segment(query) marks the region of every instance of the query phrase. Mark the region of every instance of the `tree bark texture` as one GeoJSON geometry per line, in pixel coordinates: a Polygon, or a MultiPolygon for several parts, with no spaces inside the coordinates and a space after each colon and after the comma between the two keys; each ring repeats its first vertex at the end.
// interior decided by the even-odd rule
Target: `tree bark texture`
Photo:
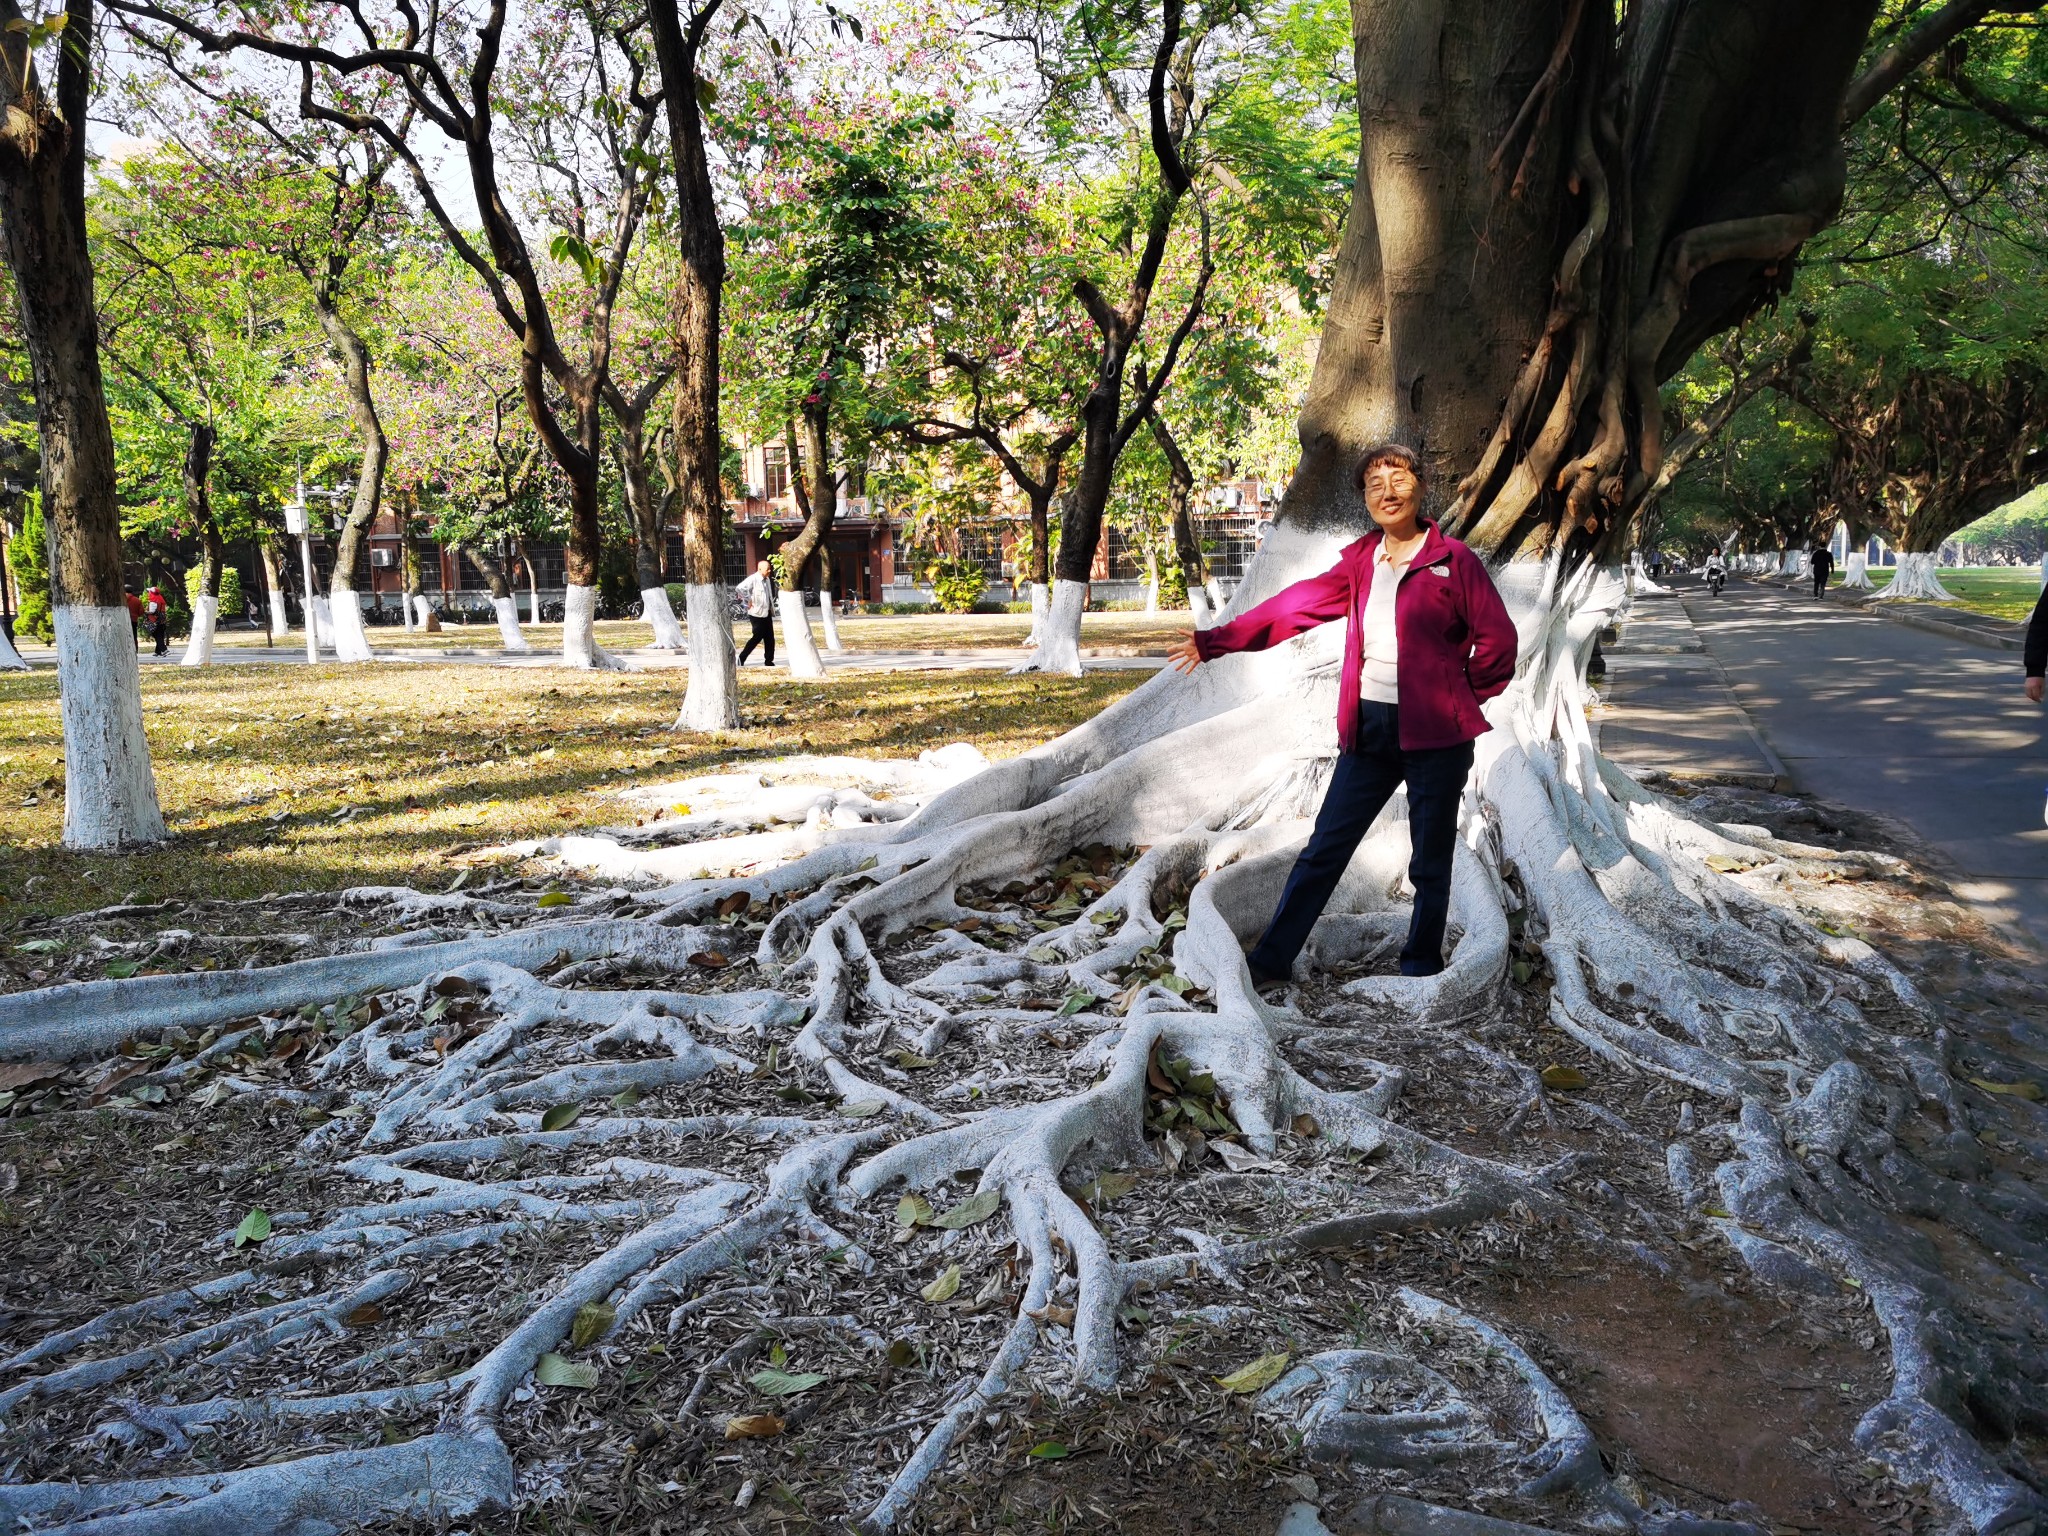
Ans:
{"type": "Polygon", "coordinates": [[[65,844],[75,848],[112,848],[165,838],[142,723],[138,666],[125,607],[113,441],[99,356],[93,272],[88,249],[84,191],[93,9],[90,0],[70,0],[59,45],[55,94],[46,91],[29,47],[29,22],[14,0],[0,2],[0,220],[36,395],[43,507],[50,538],[51,599],[56,615],[66,754],[65,844]]]}
{"type": "Polygon", "coordinates": [[[1301,423],[1302,461],[1285,498],[1283,518],[1298,528],[1357,529],[1364,520],[1353,478],[1359,453],[1376,440],[1409,440],[1431,464],[1447,529],[1496,559],[1560,552],[1569,563],[1617,557],[1622,533],[1658,478],[1664,450],[1659,386],[1710,336],[1783,290],[1799,245],[1834,215],[1846,173],[1838,117],[1874,6],[1783,8],[1752,0],[1635,9],[1619,24],[1608,9],[1571,0],[1512,8],[1487,0],[1417,4],[1356,0],[1353,11],[1362,134],[1358,172],[1321,349],[1301,423]]]}
{"type": "Polygon", "coordinates": [[[739,725],[735,655],[723,583],[724,501],[719,471],[721,453],[718,407],[721,308],[725,261],[724,238],[708,164],[698,88],[699,50],[719,8],[719,0],[709,0],[683,24],[677,8],[663,3],[648,9],[675,179],[676,232],[682,258],[672,299],[676,385],[670,436],[675,459],[673,478],[682,527],[690,667],[685,700],[676,723],[678,730],[725,730],[739,725]]]}

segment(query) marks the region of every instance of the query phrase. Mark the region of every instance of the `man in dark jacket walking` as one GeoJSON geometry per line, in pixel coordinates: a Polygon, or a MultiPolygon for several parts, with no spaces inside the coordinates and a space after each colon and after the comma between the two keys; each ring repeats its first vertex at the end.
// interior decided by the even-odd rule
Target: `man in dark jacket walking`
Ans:
{"type": "Polygon", "coordinates": [[[1833,565],[1831,552],[1825,544],[1816,543],[1811,550],[1809,562],[1813,581],[1813,596],[1818,599],[1824,597],[1827,583],[1833,565]]]}

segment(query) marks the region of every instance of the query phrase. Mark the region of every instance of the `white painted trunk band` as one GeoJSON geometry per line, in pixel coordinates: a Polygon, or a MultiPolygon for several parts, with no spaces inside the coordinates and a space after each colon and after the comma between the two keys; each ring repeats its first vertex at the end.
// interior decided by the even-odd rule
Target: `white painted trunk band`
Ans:
{"type": "Polygon", "coordinates": [[[1953,595],[1942,585],[1937,573],[1935,552],[1899,553],[1893,581],[1873,600],[1938,601],[1954,601],[1953,595]]]}
{"type": "Polygon", "coordinates": [[[365,662],[371,660],[371,652],[362,615],[362,609],[357,594],[351,589],[337,588],[330,598],[329,611],[333,647],[337,660],[343,662],[365,662]]]}
{"type": "Polygon", "coordinates": [[[178,664],[187,667],[203,666],[211,663],[218,618],[218,600],[216,596],[202,594],[195,599],[190,636],[178,664]]]}
{"type": "Polygon", "coordinates": [[[785,590],[778,593],[777,601],[784,632],[782,637],[789,674],[793,677],[820,678],[826,676],[823,662],[809,627],[802,592],[785,590]]]}
{"type": "Polygon", "coordinates": [[[516,599],[510,596],[491,598],[501,636],[501,645],[505,651],[515,653],[531,653],[532,647],[524,636],[518,619],[516,599]]]}
{"type": "Polygon", "coordinates": [[[54,613],[65,757],[66,808],[63,843],[72,849],[112,849],[159,841],[167,836],[154,784],[140,698],[140,669],[130,617],[125,606],[63,605],[54,613]]]}
{"type": "Polygon", "coordinates": [[[1079,651],[1081,620],[1086,605],[1087,583],[1055,579],[1048,611],[1038,627],[1039,638],[1032,656],[1017,671],[1033,670],[1079,677],[1084,673],[1079,651]]]}
{"type": "Polygon", "coordinates": [[[643,616],[653,630],[653,644],[656,648],[679,651],[686,649],[687,642],[682,625],[678,621],[664,587],[654,586],[641,589],[643,616]]]}
{"type": "Polygon", "coordinates": [[[717,583],[692,584],[686,587],[685,605],[688,618],[689,663],[686,696],[676,724],[680,730],[716,731],[736,728],[739,723],[736,655],[730,623],[730,594],[717,583]]]}
{"type": "Polygon", "coordinates": [[[623,664],[597,644],[594,632],[597,592],[594,587],[571,585],[566,588],[564,603],[563,638],[563,658],[566,665],[579,669],[598,670],[624,670],[623,664]]]}

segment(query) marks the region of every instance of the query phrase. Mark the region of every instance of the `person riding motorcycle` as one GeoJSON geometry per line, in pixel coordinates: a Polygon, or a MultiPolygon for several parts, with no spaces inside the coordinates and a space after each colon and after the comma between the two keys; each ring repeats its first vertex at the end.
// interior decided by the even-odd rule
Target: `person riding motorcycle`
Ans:
{"type": "Polygon", "coordinates": [[[1718,596],[1722,589],[1726,575],[1725,563],[1719,549],[1709,553],[1705,562],[1704,574],[1712,594],[1718,596]]]}

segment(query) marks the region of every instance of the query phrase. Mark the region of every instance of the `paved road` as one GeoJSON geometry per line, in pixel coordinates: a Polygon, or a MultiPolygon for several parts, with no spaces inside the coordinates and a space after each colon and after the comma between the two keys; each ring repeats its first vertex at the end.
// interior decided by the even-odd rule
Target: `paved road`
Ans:
{"type": "Polygon", "coordinates": [[[1707,650],[1721,662],[1738,698],[1802,789],[1861,809],[1894,815],[1952,857],[1966,878],[1958,892],[2031,934],[2048,950],[2048,829],[2043,822],[2044,790],[2048,790],[2048,710],[2024,699],[2020,656],[1908,627],[1840,605],[1734,581],[1717,600],[1698,583],[1685,584],[1680,595],[1707,650]]]}

